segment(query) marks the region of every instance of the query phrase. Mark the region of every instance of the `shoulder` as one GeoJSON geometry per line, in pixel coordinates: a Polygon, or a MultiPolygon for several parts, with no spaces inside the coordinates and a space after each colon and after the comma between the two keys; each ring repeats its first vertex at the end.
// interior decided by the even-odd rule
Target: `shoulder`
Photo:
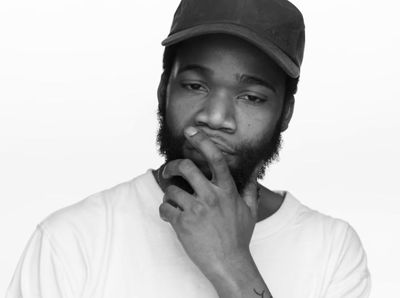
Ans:
{"type": "MultiPolygon", "coordinates": [[[[71,205],[58,210],[46,217],[39,225],[44,232],[48,235],[50,239],[55,238],[64,238],[72,237],[70,238],[82,237],[89,238],[94,235],[106,230],[115,216],[126,211],[131,205],[135,204],[143,191],[142,185],[146,183],[146,179],[148,179],[149,172],[137,177],[91,195],[71,205]]],[[[64,242],[68,241],[65,238],[64,242]]]]}
{"type": "Polygon", "coordinates": [[[303,204],[295,198],[289,193],[287,193],[287,199],[294,201],[293,205],[294,205],[296,209],[294,213],[293,220],[293,225],[301,227],[306,230],[310,229],[314,233],[321,233],[325,235],[329,238],[334,238],[338,241],[338,238],[343,238],[345,234],[350,233],[355,233],[355,232],[351,225],[345,220],[322,213],[303,204]]]}
{"type": "Polygon", "coordinates": [[[327,215],[312,209],[306,207],[300,212],[298,220],[302,223],[302,225],[312,233],[313,237],[321,240],[320,242],[323,247],[330,250],[332,256],[336,256],[338,261],[344,253],[361,253],[363,249],[359,236],[351,224],[345,220],[327,215]]]}
{"type": "Polygon", "coordinates": [[[120,201],[129,190],[129,186],[133,181],[127,181],[105,190],[93,194],[71,205],[67,206],[52,213],[39,224],[46,229],[62,229],[64,226],[77,224],[80,220],[89,223],[94,219],[99,217],[103,218],[109,209],[120,201]]]}
{"type": "Polygon", "coordinates": [[[290,241],[294,241],[302,248],[308,251],[312,251],[324,254],[332,259],[339,260],[342,253],[348,254],[355,253],[363,254],[363,248],[360,239],[355,230],[348,221],[322,213],[303,204],[298,200],[289,192],[284,192],[285,198],[281,208],[266,221],[265,228],[273,229],[276,235],[280,235],[286,239],[290,239],[290,241]]]}
{"type": "Polygon", "coordinates": [[[81,201],[61,209],[51,214],[39,223],[26,248],[17,269],[13,283],[10,289],[10,293],[22,289],[28,293],[33,293],[44,281],[49,285],[46,289],[51,297],[70,291],[75,292],[67,297],[79,297],[86,282],[96,282],[97,278],[106,259],[107,253],[116,237],[122,234],[124,239],[125,227],[129,228],[139,220],[135,215],[140,213],[143,208],[137,207],[140,200],[152,194],[151,190],[155,183],[151,184],[151,177],[149,171],[145,174],[89,196],[81,201]]]}

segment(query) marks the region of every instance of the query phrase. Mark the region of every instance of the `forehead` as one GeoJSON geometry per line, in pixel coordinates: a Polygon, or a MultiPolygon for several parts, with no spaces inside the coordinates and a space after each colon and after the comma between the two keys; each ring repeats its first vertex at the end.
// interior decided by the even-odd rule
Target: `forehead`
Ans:
{"type": "Polygon", "coordinates": [[[175,70],[192,64],[199,65],[212,69],[217,73],[226,74],[248,74],[263,78],[276,85],[280,85],[285,81],[286,75],[282,69],[269,57],[263,52],[251,44],[239,38],[223,34],[213,34],[190,39],[180,44],[177,49],[174,66],[175,70]]]}

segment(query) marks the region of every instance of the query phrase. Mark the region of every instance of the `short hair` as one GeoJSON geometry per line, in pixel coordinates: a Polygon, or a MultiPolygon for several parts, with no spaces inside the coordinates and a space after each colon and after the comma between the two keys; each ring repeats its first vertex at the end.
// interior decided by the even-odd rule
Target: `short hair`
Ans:
{"type": "MultiPolygon", "coordinates": [[[[166,89],[175,59],[179,44],[180,43],[165,47],[164,51],[162,64],[163,70],[161,77],[161,86],[160,95],[164,100],[166,96],[166,89]]],[[[299,77],[293,78],[286,74],[286,78],[284,104],[285,105],[288,99],[296,94],[299,80],[299,77]]],[[[160,106],[160,111],[164,111],[165,105],[164,103],[163,106],[160,106]]]]}

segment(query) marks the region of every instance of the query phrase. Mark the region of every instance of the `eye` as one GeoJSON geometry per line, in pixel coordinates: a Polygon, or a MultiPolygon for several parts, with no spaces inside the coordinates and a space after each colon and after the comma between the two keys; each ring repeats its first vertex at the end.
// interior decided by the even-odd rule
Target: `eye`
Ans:
{"type": "Polygon", "coordinates": [[[258,96],[247,94],[240,97],[240,98],[252,104],[260,104],[266,102],[267,100],[268,99],[264,98],[258,96]]]}
{"type": "Polygon", "coordinates": [[[193,91],[207,91],[207,88],[201,84],[199,83],[188,83],[185,82],[181,83],[182,87],[188,90],[193,91]]]}

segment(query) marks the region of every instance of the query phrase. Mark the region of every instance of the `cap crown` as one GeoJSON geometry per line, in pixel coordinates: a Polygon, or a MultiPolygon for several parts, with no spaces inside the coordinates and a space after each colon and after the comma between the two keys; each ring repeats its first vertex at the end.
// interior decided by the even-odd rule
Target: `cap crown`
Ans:
{"type": "MultiPolygon", "coordinates": [[[[284,0],[182,0],[175,13],[169,37],[188,30],[208,25],[212,26],[218,24],[232,26],[232,32],[224,32],[235,34],[235,30],[240,31],[244,29],[254,35],[257,41],[253,42],[258,46],[263,46],[263,43],[275,46],[288,56],[299,69],[303,59],[305,39],[304,24],[301,12],[292,4],[288,1],[284,0]]],[[[203,34],[208,33],[203,30],[203,34]]],[[[253,38],[249,38],[250,43],[253,38]]],[[[167,44],[164,40],[163,44],[167,44]]]]}

